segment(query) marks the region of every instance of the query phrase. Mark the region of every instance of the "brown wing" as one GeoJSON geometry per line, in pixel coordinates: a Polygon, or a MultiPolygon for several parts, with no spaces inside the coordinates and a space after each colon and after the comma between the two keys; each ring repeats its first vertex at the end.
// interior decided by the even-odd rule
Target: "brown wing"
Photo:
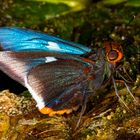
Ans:
{"type": "Polygon", "coordinates": [[[53,62],[39,65],[36,67],[30,70],[30,72],[28,73],[26,86],[35,97],[37,102],[40,109],[44,106],[43,105],[53,109],[54,110],[61,110],[74,108],[77,106],[81,105],[84,99],[85,93],[85,92],[88,88],[88,74],[84,71],[87,67],[86,65],[80,62],[73,60],[60,60],[53,62]]]}

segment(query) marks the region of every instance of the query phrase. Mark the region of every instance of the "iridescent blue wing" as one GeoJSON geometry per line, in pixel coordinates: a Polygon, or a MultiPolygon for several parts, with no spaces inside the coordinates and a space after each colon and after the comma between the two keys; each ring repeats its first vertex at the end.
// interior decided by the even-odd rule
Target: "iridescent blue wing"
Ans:
{"type": "Polygon", "coordinates": [[[71,54],[75,54],[80,55],[85,54],[91,51],[91,49],[83,45],[64,40],[60,38],[49,35],[42,33],[30,30],[17,28],[15,27],[3,27],[1,28],[0,29],[0,46],[3,50],[10,51],[40,51],[53,52],[71,54]]]}

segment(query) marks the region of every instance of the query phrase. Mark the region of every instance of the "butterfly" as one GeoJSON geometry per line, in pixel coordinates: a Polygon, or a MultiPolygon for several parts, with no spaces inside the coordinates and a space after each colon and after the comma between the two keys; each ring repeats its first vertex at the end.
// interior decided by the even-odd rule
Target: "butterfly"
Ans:
{"type": "Polygon", "coordinates": [[[94,93],[106,83],[111,80],[113,81],[117,97],[119,97],[113,75],[116,71],[116,64],[123,59],[123,52],[122,47],[120,44],[113,42],[104,42],[102,46],[96,49],[93,49],[80,44],[69,41],[43,33],[35,31],[13,27],[0,27],[0,51],[0,69],[12,78],[20,83],[28,89],[32,96],[35,100],[38,108],[41,113],[46,114],[50,116],[57,114],[62,114],[66,113],[68,114],[75,110],[81,106],[84,113],[89,96],[94,93]]]}

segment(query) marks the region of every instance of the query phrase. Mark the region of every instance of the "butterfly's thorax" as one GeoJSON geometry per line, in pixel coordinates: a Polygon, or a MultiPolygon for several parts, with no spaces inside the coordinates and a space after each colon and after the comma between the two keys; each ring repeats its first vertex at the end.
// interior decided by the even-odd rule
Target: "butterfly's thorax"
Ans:
{"type": "Polygon", "coordinates": [[[115,71],[116,67],[116,63],[121,60],[123,55],[121,46],[119,44],[112,42],[114,43],[110,42],[106,42],[104,43],[102,48],[97,48],[96,52],[92,54],[90,54],[88,58],[93,61],[94,61],[94,63],[93,67],[92,72],[89,72],[95,77],[94,78],[90,83],[90,89],[91,87],[92,85],[92,89],[96,90],[97,89],[98,89],[103,85],[104,85],[109,81],[111,76],[115,71]]]}

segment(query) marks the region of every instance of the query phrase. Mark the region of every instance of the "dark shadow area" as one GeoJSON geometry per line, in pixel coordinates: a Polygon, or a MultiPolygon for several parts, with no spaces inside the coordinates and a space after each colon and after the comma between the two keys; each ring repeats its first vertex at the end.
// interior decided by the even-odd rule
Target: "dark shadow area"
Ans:
{"type": "Polygon", "coordinates": [[[1,71],[0,72],[0,91],[7,89],[11,91],[9,92],[12,92],[16,94],[19,94],[26,90],[28,90],[20,84],[14,80],[12,79],[4,73],[1,71]]]}

